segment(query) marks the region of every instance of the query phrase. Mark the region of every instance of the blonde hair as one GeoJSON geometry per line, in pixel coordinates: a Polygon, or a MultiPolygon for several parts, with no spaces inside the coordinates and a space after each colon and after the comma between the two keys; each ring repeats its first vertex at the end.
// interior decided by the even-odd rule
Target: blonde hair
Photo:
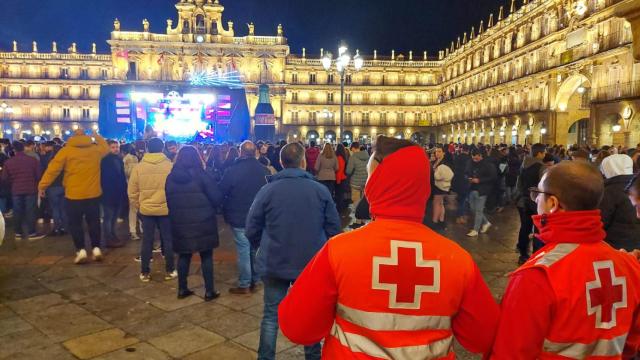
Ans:
{"type": "Polygon", "coordinates": [[[321,154],[325,157],[325,158],[330,159],[335,157],[335,152],[331,143],[325,143],[321,154]]]}

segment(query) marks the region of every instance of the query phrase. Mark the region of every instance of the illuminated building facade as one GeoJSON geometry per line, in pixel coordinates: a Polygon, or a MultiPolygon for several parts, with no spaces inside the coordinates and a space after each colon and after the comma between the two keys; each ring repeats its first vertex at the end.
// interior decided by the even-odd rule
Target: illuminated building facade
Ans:
{"type": "Polygon", "coordinates": [[[293,140],[333,139],[339,138],[369,140],[378,133],[430,142],[530,143],[539,141],[569,145],[574,143],[631,145],[640,142],[640,66],[634,59],[632,47],[632,24],[616,15],[635,0],[518,0],[452,42],[451,47],[433,54],[422,51],[385,54],[360,54],[366,59],[362,70],[347,74],[344,121],[345,134],[339,134],[340,81],[337,72],[324,70],[321,60],[323,50],[312,55],[303,48],[301,54],[292,55],[282,26],[276,26],[271,36],[258,36],[252,23],[238,37],[233,22],[223,22],[224,7],[216,0],[182,0],[176,6],[178,17],[176,21],[168,20],[164,34],[153,33],[147,20],[142,21],[142,31],[124,31],[116,19],[109,41],[111,55],[96,54],[95,50],[80,54],[75,43],[63,54],[54,43],[48,52],[41,52],[35,42],[27,49],[14,43],[13,49],[0,53],[0,104],[6,104],[0,115],[2,132],[25,135],[43,133],[61,135],[77,126],[88,128],[97,125],[99,92],[101,84],[161,84],[184,83],[196,74],[215,72],[226,73],[237,71],[242,75],[253,124],[261,86],[268,85],[273,115],[275,137],[293,140]]]}

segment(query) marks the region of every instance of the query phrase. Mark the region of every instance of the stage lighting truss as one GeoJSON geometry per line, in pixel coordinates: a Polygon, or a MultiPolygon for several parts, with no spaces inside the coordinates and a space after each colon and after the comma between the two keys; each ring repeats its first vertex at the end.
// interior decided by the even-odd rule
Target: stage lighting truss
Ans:
{"type": "Polygon", "coordinates": [[[242,75],[238,71],[234,71],[223,73],[215,71],[211,71],[207,72],[202,72],[196,73],[191,76],[190,81],[191,85],[195,86],[220,87],[232,87],[230,88],[242,87],[242,75]]]}

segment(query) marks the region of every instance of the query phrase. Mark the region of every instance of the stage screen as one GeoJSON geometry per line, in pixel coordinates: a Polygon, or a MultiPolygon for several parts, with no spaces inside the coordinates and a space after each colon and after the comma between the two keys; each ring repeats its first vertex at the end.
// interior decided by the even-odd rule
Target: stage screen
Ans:
{"type": "Polygon", "coordinates": [[[148,87],[104,86],[101,93],[100,126],[110,137],[132,139],[141,137],[146,126],[152,126],[157,135],[165,139],[187,142],[195,138],[199,140],[210,135],[218,141],[239,141],[248,138],[249,114],[243,89],[237,89],[202,87],[174,87],[167,89],[148,87]]]}

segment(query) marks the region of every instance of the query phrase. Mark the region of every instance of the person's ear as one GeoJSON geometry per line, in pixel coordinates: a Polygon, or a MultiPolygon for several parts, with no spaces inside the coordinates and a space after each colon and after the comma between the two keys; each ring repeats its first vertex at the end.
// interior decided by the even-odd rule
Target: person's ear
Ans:
{"type": "Polygon", "coordinates": [[[548,211],[551,213],[555,213],[563,210],[562,206],[559,200],[556,196],[552,195],[548,196],[547,200],[548,204],[550,210],[548,211]]]}

